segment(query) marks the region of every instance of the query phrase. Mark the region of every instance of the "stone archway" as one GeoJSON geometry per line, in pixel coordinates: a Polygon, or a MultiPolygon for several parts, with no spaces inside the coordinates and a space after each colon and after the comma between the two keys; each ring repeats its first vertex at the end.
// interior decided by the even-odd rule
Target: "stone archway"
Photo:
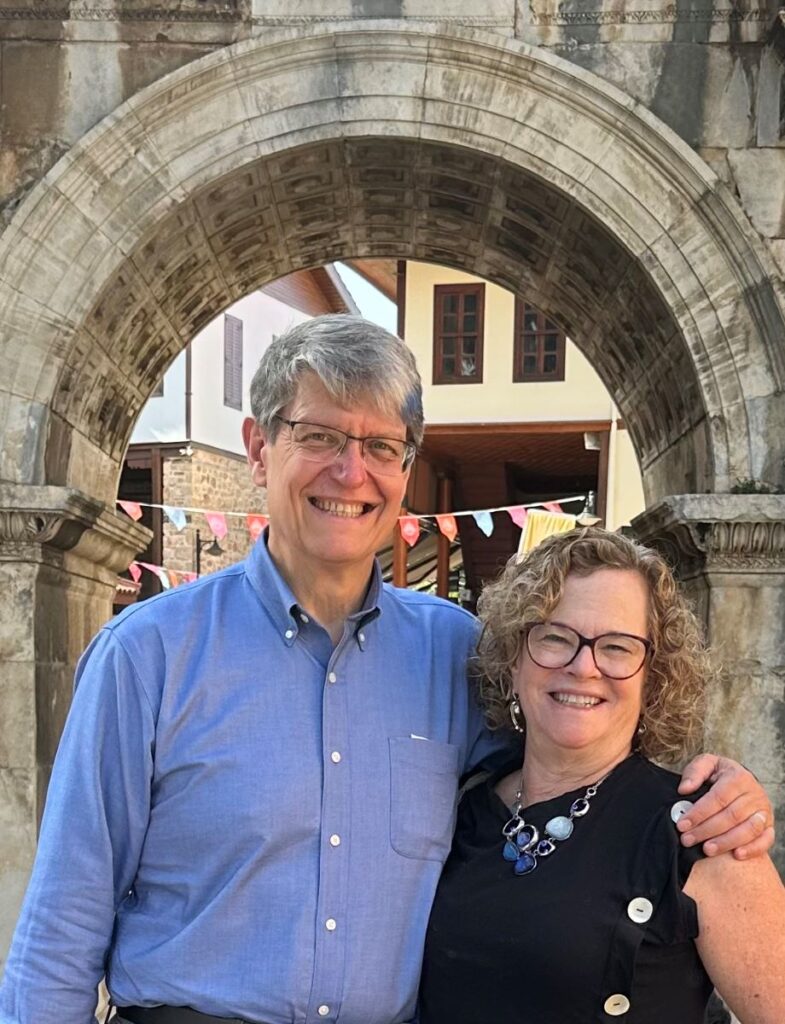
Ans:
{"type": "Polygon", "coordinates": [[[470,31],[428,34],[406,23],[349,23],[248,40],[189,65],[134,96],[75,145],[26,199],[0,239],[0,341],[8,374],[0,387],[2,548],[0,569],[22,597],[12,629],[25,643],[5,647],[14,672],[7,702],[23,728],[4,775],[11,826],[7,833],[10,892],[20,887],[34,839],[35,820],[65,705],[74,657],[109,610],[110,570],[128,561],[142,537],[111,512],[120,462],[136,415],[169,361],[204,322],[242,294],[288,271],[346,257],[389,256],[439,261],[518,290],[563,322],[604,379],[625,417],[641,462],[648,502],[684,492],[726,492],[736,477],[784,481],[772,437],[785,421],[785,304],[767,251],[728,190],[682,141],[625,94],[574,65],[510,39],[470,31]]]}

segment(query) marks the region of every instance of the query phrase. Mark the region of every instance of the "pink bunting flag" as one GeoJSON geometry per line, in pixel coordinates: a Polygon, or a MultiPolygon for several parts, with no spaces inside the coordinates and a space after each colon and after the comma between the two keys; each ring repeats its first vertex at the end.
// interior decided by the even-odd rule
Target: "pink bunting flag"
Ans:
{"type": "Polygon", "coordinates": [[[205,512],[206,519],[209,526],[216,539],[220,541],[224,539],[228,532],[228,528],[225,515],[219,512],[205,512]]]}
{"type": "Polygon", "coordinates": [[[142,518],[143,513],[140,504],[136,502],[119,500],[118,504],[132,520],[137,521],[142,518]]]}
{"type": "Polygon", "coordinates": [[[134,582],[138,583],[140,579],[142,574],[142,570],[139,564],[135,562],[131,562],[128,568],[129,573],[134,582]]]}
{"type": "Polygon", "coordinates": [[[508,513],[515,525],[524,530],[528,516],[528,509],[523,506],[519,506],[508,509],[508,513]]]}
{"type": "Polygon", "coordinates": [[[562,508],[558,502],[549,502],[547,503],[543,503],[543,508],[548,511],[553,513],[562,514],[562,508]]]}
{"type": "Polygon", "coordinates": [[[436,516],[439,529],[451,542],[455,540],[458,530],[456,519],[452,514],[441,514],[436,516]]]}
{"type": "Polygon", "coordinates": [[[181,573],[183,582],[187,583],[194,582],[198,577],[196,572],[189,571],[181,573]]]}
{"type": "Polygon", "coordinates": [[[270,522],[267,516],[256,514],[249,514],[247,517],[247,526],[252,540],[256,542],[261,534],[270,522]]]}
{"type": "Polygon", "coordinates": [[[420,533],[420,526],[419,519],[415,516],[402,516],[398,519],[401,533],[404,539],[411,548],[416,542],[420,533]]]}

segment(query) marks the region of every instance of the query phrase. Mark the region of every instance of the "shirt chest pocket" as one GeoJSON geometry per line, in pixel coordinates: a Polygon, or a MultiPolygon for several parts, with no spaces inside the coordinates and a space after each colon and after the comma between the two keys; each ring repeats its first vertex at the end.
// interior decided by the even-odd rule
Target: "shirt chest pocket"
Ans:
{"type": "Polygon", "coordinates": [[[391,846],[403,857],[444,861],[450,848],[454,828],[457,792],[459,747],[450,744],[401,737],[389,739],[391,790],[391,846]]]}

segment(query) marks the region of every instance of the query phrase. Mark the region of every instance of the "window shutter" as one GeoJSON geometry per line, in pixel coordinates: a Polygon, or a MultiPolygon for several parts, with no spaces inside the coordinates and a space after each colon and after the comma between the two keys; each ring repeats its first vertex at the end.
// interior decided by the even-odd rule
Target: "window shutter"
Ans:
{"type": "Polygon", "coordinates": [[[237,410],[242,410],[243,386],[242,364],[243,360],[243,321],[225,313],[224,322],[224,405],[237,410]]]}

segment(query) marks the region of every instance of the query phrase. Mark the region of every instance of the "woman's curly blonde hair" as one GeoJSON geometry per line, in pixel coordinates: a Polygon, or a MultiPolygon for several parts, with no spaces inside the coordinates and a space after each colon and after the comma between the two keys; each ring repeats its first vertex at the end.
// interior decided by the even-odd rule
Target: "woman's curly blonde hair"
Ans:
{"type": "Polygon", "coordinates": [[[698,622],[678,588],[670,568],[659,554],[621,535],[590,526],[547,537],[520,562],[512,558],[497,581],[486,586],[478,601],[478,614],[483,625],[477,660],[480,698],[491,728],[509,727],[513,669],[521,652],[525,626],[546,620],[560,600],[567,575],[586,576],[602,568],[634,570],[644,578],[649,594],[649,637],[654,645],[645,670],[641,724],[637,748],[647,757],[676,766],[701,745],[707,683],[712,669],[698,622]]]}

